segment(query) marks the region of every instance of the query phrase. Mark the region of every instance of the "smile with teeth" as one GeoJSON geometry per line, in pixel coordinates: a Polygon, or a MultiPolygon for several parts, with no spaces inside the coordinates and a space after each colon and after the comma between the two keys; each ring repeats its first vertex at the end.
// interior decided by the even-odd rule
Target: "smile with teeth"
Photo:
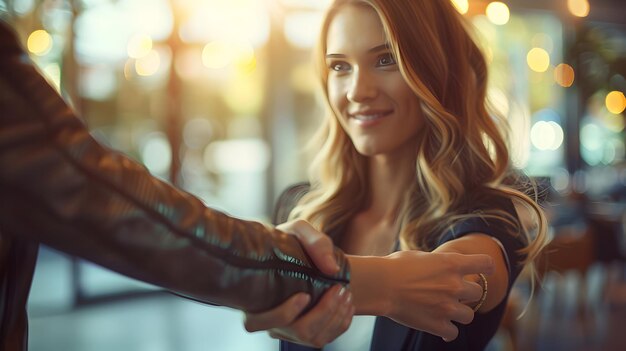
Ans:
{"type": "Polygon", "coordinates": [[[385,117],[391,113],[391,111],[387,111],[377,112],[371,111],[373,112],[354,113],[349,116],[359,124],[364,125],[369,125],[385,117]]]}
{"type": "Polygon", "coordinates": [[[363,115],[353,115],[354,118],[358,120],[364,121],[368,121],[383,117],[386,114],[382,114],[383,113],[379,114],[363,115]]]}

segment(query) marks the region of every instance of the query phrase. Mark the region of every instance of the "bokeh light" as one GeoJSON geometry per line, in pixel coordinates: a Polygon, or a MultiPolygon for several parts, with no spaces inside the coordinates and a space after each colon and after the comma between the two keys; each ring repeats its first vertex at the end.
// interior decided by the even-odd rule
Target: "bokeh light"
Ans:
{"type": "Polygon", "coordinates": [[[561,63],[555,67],[554,74],[554,78],[557,84],[563,87],[571,87],[575,79],[575,74],[574,70],[569,64],[561,63]]]}
{"type": "Polygon", "coordinates": [[[24,15],[29,13],[34,9],[35,5],[35,1],[33,0],[22,0],[18,1],[13,1],[13,11],[20,15],[24,15]]]}
{"type": "Polygon", "coordinates": [[[48,53],[52,47],[53,43],[51,35],[47,31],[43,30],[34,30],[29,36],[27,40],[27,47],[30,52],[38,56],[42,56],[48,53]]]}
{"type": "Polygon", "coordinates": [[[612,91],[607,94],[605,101],[605,104],[608,111],[614,114],[621,114],[626,108],[626,99],[624,95],[621,91],[612,91]]]}
{"type": "Polygon", "coordinates": [[[251,74],[256,70],[257,62],[253,46],[249,42],[233,39],[228,40],[217,40],[206,44],[202,51],[202,64],[209,69],[221,69],[233,64],[239,74],[251,74]]]}
{"type": "Polygon", "coordinates": [[[528,65],[533,71],[541,73],[546,71],[550,64],[550,58],[548,53],[545,49],[535,47],[530,50],[527,55],[527,61],[528,65]]]}
{"type": "Polygon", "coordinates": [[[136,34],[131,37],[128,44],[127,49],[128,56],[136,59],[141,58],[149,54],[153,47],[153,41],[151,37],[147,35],[143,34],[136,34]]]}
{"type": "Polygon", "coordinates": [[[590,10],[590,5],[588,1],[586,0],[568,0],[567,3],[568,8],[571,13],[575,16],[580,17],[585,17],[589,14],[590,10]]]}
{"type": "Polygon", "coordinates": [[[315,46],[316,42],[323,18],[322,13],[314,12],[303,12],[305,11],[288,14],[284,20],[284,27],[285,37],[289,43],[298,48],[309,49],[315,46]]]}
{"type": "Polygon", "coordinates": [[[202,61],[204,65],[208,68],[215,69],[224,68],[232,62],[234,58],[234,53],[231,45],[224,41],[214,41],[205,45],[205,46],[202,52],[202,61]]]}
{"type": "Polygon", "coordinates": [[[157,51],[151,50],[148,54],[140,58],[135,61],[135,67],[136,73],[140,76],[150,76],[155,74],[159,69],[161,64],[161,60],[160,56],[157,51]]]}
{"type": "Polygon", "coordinates": [[[160,132],[154,132],[145,136],[141,142],[141,154],[142,160],[146,167],[152,172],[159,175],[163,175],[170,169],[172,158],[172,151],[168,140],[164,133],[160,132]]]}
{"type": "Polygon", "coordinates": [[[538,150],[557,150],[563,144],[564,138],[564,133],[562,127],[557,123],[553,121],[537,121],[531,129],[531,142],[538,150]]]}
{"type": "Polygon", "coordinates": [[[509,22],[510,17],[510,13],[509,9],[507,5],[499,1],[495,1],[486,6],[486,14],[489,20],[493,23],[497,25],[503,25],[509,22]]]}
{"type": "Polygon", "coordinates": [[[584,125],[581,129],[580,135],[581,139],[581,144],[586,148],[590,150],[594,150],[598,149],[602,146],[603,134],[601,128],[596,125],[592,123],[589,123],[584,125]]]}
{"type": "Polygon", "coordinates": [[[269,147],[264,140],[255,138],[249,138],[247,139],[238,139],[212,142],[206,148],[204,154],[204,159],[206,167],[214,172],[223,173],[256,172],[261,172],[268,167],[270,159],[270,152],[269,147]]]}
{"type": "Polygon", "coordinates": [[[269,39],[271,29],[271,20],[267,1],[249,0],[206,0],[202,1],[190,0],[178,0],[179,8],[185,15],[186,20],[181,23],[179,35],[184,42],[191,43],[207,43],[228,38],[234,38],[238,41],[248,41],[255,48],[259,48],[266,44],[269,39]]]}
{"type": "Polygon", "coordinates": [[[555,169],[552,173],[551,178],[551,184],[556,191],[561,192],[567,191],[570,185],[570,174],[564,167],[560,167],[555,169]]]}

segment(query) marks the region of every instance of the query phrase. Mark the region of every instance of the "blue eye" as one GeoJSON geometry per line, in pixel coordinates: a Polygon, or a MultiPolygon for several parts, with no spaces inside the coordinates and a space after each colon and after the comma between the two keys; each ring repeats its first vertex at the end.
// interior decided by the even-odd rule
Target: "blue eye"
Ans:
{"type": "Polygon", "coordinates": [[[378,59],[377,66],[383,66],[381,67],[394,65],[396,64],[396,60],[395,59],[391,53],[387,53],[383,55],[381,55],[378,59]]]}

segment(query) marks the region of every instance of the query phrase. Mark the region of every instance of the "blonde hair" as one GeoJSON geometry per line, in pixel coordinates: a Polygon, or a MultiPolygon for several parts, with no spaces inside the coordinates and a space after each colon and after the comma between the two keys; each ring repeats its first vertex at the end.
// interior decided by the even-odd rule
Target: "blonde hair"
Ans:
{"type": "Polygon", "coordinates": [[[377,12],[383,24],[390,46],[405,80],[421,102],[423,129],[417,137],[419,146],[416,156],[415,180],[408,190],[398,214],[402,248],[432,250],[444,232],[461,219],[472,217],[490,217],[500,219],[514,235],[525,235],[529,244],[520,252],[526,256],[525,263],[530,263],[545,245],[547,225],[544,214],[537,202],[520,190],[519,182],[513,181],[506,138],[507,120],[498,116],[487,107],[487,66],[483,55],[473,38],[464,19],[447,0],[337,0],[329,9],[322,27],[316,58],[328,114],[313,140],[316,144],[316,155],[311,166],[311,191],[302,198],[290,217],[308,220],[320,230],[330,233],[344,229],[349,222],[369,201],[366,159],[358,153],[332,112],[326,91],[328,70],[325,59],[327,33],[332,18],[340,7],[349,4],[369,6],[377,12]],[[533,218],[523,223],[499,208],[481,209],[480,213],[467,213],[475,195],[485,193],[500,195],[526,207],[533,218]]]}

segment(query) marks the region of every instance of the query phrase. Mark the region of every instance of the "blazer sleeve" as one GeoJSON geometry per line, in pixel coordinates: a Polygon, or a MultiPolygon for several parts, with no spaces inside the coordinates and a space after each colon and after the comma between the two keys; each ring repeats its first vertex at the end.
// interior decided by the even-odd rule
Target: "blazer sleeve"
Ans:
{"type": "Polygon", "coordinates": [[[341,267],[340,273],[330,276],[323,274],[314,266],[294,237],[259,223],[237,219],[204,206],[199,199],[151,176],[144,166],[123,155],[99,144],[90,134],[82,122],[38,72],[20,46],[12,30],[0,20],[0,228],[3,234],[39,242],[91,261],[118,272],[171,290],[180,294],[203,302],[222,305],[253,312],[264,311],[277,305],[296,292],[307,292],[312,295],[311,306],[315,303],[326,289],[337,283],[347,284],[349,275],[347,262],[341,251],[337,249],[335,255],[341,267]]]}

